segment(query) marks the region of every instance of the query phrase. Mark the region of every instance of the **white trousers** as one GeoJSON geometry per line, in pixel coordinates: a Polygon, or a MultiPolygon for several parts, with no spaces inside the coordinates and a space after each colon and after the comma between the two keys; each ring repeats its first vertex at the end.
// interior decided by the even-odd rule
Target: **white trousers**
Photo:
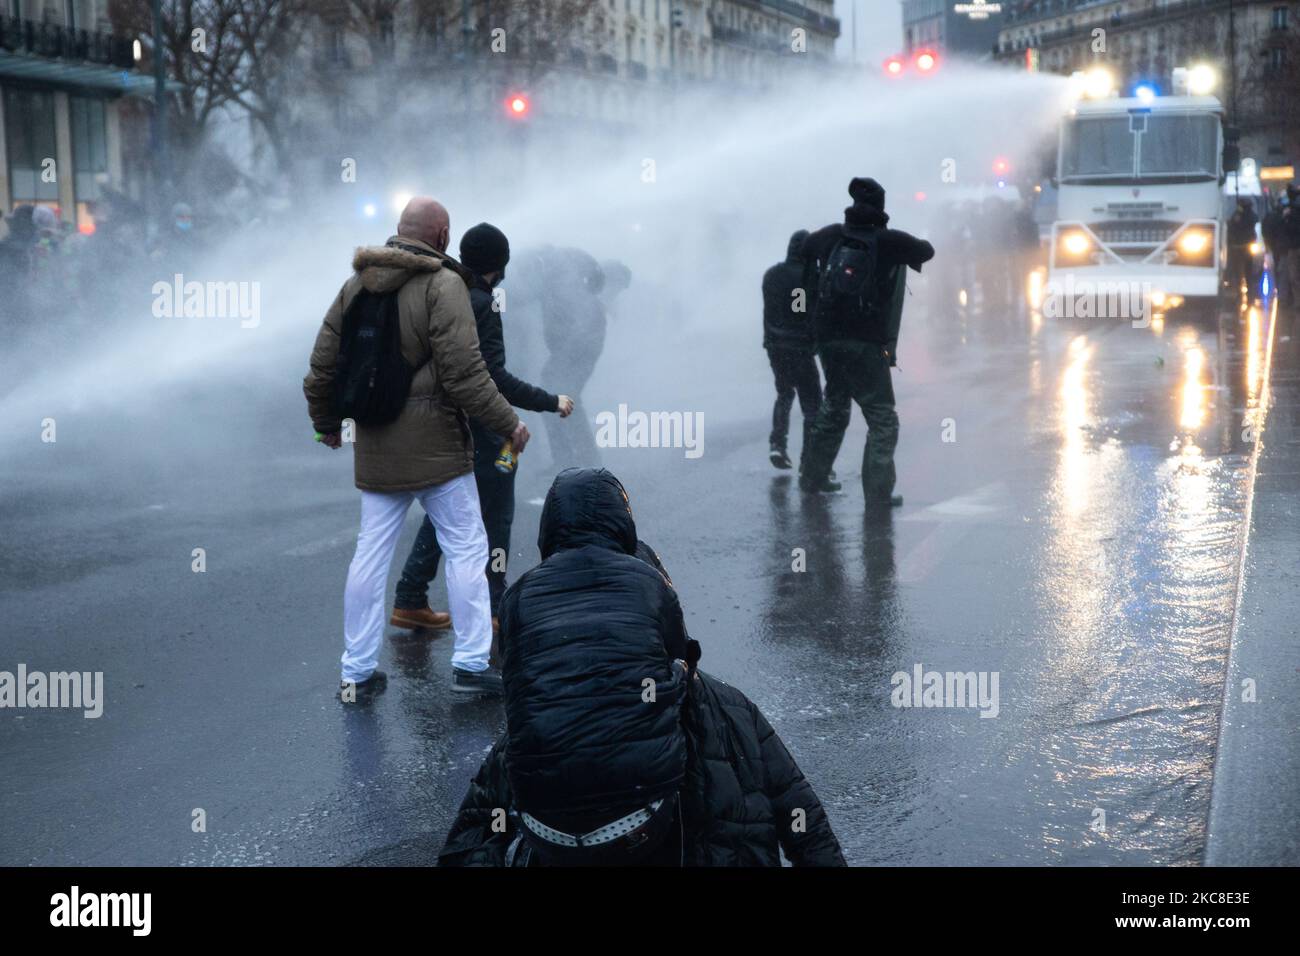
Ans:
{"type": "Polygon", "coordinates": [[[384,633],[388,576],[396,544],[412,498],[420,502],[436,530],[438,543],[443,553],[446,585],[455,636],[453,667],[477,672],[487,668],[492,637],[489,589],[484,571],[489,552],[473,473],[415,492],[381,493],[362,491],[361,521],[356,551],[349,568],[344,598],[344,648],[341,679],[345,682],[366,680],[376,668],[384,633]]]}

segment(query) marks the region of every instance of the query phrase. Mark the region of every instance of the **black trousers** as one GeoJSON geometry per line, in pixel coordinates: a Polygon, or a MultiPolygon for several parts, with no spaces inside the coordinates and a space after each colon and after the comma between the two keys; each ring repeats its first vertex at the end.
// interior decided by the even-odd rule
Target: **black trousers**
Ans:
{"type": "Polygon", "coordinates": [[[825,400],[811,431],[812,441],[804,456],[804,476],[812,480],[823,480],[832,468],[851,418],[852,403],[859,405],[869,429],[862,460],[862,483],[865,500],[882,504],[890,499],[896,483],[894,456],[899,437],[899,424],[889,362],[881,346],[857,341],[833,341],[822,345],[819,350],[827,380],[825,400]]]}
{"type": "Polygon", "coordinates": [[[786,451],[792,405],[797,394],[803,419],[803,449],[807,451],[812,426],[822,402],[822,387],[814,353],[796,348],[780,347],[768,347],[767,352],[774,376],[777,393],[772,416],[772,429],[769,440],[771,447],[786,451]]]}
{"type": "Polygon", "coordinates": [[[1249,296],[1253,299],[1258,293],[1254,262],[1248,246],[1239,246],[1235,245],[1228,248],[1225,280],[1229,288],[1229,292],[1235,296],[1242,281],[1246,283],[1249,296]]]}
{"type": "MultiPolygon", "coordinates": [[[[474,472],[489,549],[487,573],[492,614],[498,617],[500,604],[505,588],[506,569],[515,506],[514,491],[517,468],[504,474],[496,470],[494,462],[505,439],[471,422],[471,431],[474,442],[474,472]]],[[[426,516],[405,564],[396,591],[395,608],[418,609],[427,606],[427,586],[436,576],[442,555],[434,527],[426,516]]]]}

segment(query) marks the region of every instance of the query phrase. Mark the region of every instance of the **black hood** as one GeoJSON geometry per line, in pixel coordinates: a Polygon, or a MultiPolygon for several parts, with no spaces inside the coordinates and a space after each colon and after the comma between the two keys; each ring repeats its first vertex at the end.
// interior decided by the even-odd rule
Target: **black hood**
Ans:
{"type": "Polygon", "coordinates": [[[593,545],[633,555],[637,549],[637,533],[627,494],[619,480],[606,469],[569,468],[557,475],[546,498],[539,526],[538,547],[543,562],[558,551],[593,545]]]}
{"type": "Polygon", "coordinates": [[[803,258],[802,251],[803,245],[809,234],[808,230],[797,230],[790,238],[788,245],[786,258],[788,262],[802,262],[803,258]]]}

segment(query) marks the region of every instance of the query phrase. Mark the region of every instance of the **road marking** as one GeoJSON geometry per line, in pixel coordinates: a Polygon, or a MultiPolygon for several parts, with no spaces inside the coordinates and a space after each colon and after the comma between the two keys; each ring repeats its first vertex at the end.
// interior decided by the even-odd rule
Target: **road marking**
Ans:
{"type": "Polygon", "coordinates": [[[1012,503],[1005,482],[999,481],[984,486],[968,494],[954,497],[915,512],[904,515],[899,519],[905,521],[943,521],[955,518],[979,518],[1007,510],[1012,503]]]}
{"type": "Polygon", "coordinates": [[[1005,482],[999,481],[981,487],[970,493],[954,497],[901,517],[899,521],[922,521],[935,523],[936,527],[927,532],[903,557],[898,566],[897,575],[900,583],[915,584],[925,580],[945,558],[956,550],[975,529],[975,525],[1009,509],[1011,505],[1011,499],[1005,482]]]}

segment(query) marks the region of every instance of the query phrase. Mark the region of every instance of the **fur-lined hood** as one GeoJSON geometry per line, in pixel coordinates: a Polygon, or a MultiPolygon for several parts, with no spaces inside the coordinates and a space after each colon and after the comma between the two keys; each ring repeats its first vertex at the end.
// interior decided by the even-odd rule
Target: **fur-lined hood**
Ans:
{"type": "Polygon", "coordinates": [[[366,289],[375,293],[385,293],[399,288],[415,274],[437,272],[447,265],[454,265],[451,260],[423,242],[411,238],[394,236],[389,239],[386,245],[377,247],[359,247],[355,250],[352,266],[366,289]]]}

